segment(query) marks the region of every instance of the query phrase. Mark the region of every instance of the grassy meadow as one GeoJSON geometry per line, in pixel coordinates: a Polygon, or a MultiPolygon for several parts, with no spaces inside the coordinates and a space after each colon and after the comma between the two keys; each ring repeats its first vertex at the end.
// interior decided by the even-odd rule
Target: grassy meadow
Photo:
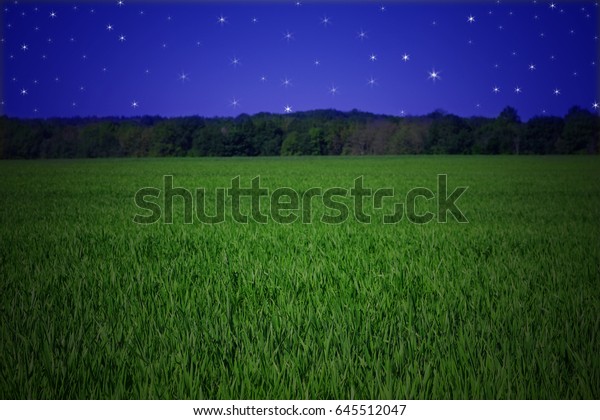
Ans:
{"type": "MultiPolygon", "coordinates": [[[[34,161],[0,161],[0,399],[564,399],[600,399],[600,158],[583,156],[559,157],[408,156],[404,157],[194,158],[34,161]],[[258,175],[264,188],[291,187],[302,193],[312,187],[352,187],[355,178],[363,175],[365,188],[395,188],[397,202],[413,187],[427,187],[436,192],[436,174],[448,174],[448,194],[459,185],[470,187],[457,203],[470,222],[414,224],[405,218],[396,224],[382,224],[381,211],[365,206],[374,215],[371,225],[351,219],[335,226],[318,221],[325,211],[315,200],[313,223],[234,223],[229,215],[223,224],[183,223],[182,200],[176,199],[174,223],[135,224],[132,219],[139,210],[132,199],[137,189],[148,186],[163,188],[163,175],[172,175],[176,187],[227,187],[238,174],[244,188],[258,175]]],[[[419,211],[434,210],[433,202],[418,201],[419,211]]],[[[391,210],[394,200],[386,200],[384,209],[391,210]]]]}

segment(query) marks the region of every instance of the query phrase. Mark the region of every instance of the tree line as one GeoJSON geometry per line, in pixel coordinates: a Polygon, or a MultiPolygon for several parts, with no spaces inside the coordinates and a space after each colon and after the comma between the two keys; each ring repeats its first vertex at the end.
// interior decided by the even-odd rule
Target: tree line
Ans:
{"type": "Polygon", "coordinates": [[[243,156],[431,154],[597,154],[600,149],[600,117],[579,107],[572,107],[565,117],[537,116],[523,123],[514,108],[506,107],[497,118],[474,117],[464,118],[439,110],[424,116],[397,117],[377,115],[358,111],[342,112],[331,110],[300,112],[286,115],[262,113],[251,116],[243,114],[235,118],[204,118],[196,116],[177,118],[146,116],[135,118],[78,118],[24,119],[0,117],[0,159],[188,156],[243,156]]]}

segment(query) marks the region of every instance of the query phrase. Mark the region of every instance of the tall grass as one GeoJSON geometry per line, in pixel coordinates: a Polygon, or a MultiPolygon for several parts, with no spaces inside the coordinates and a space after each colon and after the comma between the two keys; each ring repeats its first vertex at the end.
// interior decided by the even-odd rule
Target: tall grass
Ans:
{"type": "Polygon", "coordinates": [[[259,399],[329,398],[334,399],[508,398],[515,399],[600,398],[600,161],[595,157],[388,157],[382,158],[190,159],[0,162],[0,398],[102,399],[106,398],[259,399]],[[220,225],[184,224],[179,200],[173,224],[134,225],[134,191],[143,186],[162,187],[162,175],[173,174],[176,187],[227,187],[237,174],[245,187],[258,174],[266,187],[289,186],[302,191],[314,186],[351,188],[353,179],[363,174],[367,188],[394,187],[398,196],[416,186],[435,187],[437,173],[448,173],[449,191],[462,184],[470,187],[459,203],[471,223],[413,225],[405,219],[396,225],[362,224],[352,220],[340,225],[312,224],[236,224],[229,220],[220,225]]]}

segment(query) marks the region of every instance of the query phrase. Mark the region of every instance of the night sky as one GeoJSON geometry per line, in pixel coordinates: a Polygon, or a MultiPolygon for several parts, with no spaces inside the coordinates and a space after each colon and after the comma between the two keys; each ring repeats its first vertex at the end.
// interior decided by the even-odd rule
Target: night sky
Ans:
{"type": "Polygon", "coordinates": [[[262,112],[281,113],[319,109],[358,110],[393,115],[423,115],[438,109],[463,116],[497,116],[506,105],[514,106],[524,120],[536,115],[564,115],[573,104],[598,112],[599,12],[598,2],[496,1],[464,2],[316,2],[306,1],[236,2],[150,2],[117,0],[106,2],[3,2],[0,10],[2,62],[1,114],[23,117],[120,116],[153,115],[168,116],[232,116],[262,112]]]}

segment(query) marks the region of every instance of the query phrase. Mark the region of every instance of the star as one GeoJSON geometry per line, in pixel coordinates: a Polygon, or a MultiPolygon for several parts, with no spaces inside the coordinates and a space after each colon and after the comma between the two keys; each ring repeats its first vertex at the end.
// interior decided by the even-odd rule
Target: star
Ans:
{"type": "Polygon", "coordinates": [[[139,106],[138,102],[134,99],[131,104],[131,107],[134,108],[134,109],[139,107],[139,106]]]}
{"type": "Polygon", "coordinates": [[[400,111],[400,116],[405,116],[405,111],[403,110],[400,111]]]}
{"type": "Polygon", "coordinates": [[[492,90],[494,94],[495,93],[496,94],[500,92],[500,88],[496,86],[494,86],[492,90]]]}
{"type": "Polygon", "coordinates": [[[239,105],[239,100],[238,100],[234,97],[230,103],[230,104],[233,108],[237,108],[239,105]]]}
{"type": "Polygon", "coordinates": [[[77,107],[77,103],[73,101],[71,105],[73,106],[71,107],[77,107]]]}
{"type": "Polygon", "coordinates": [[[182,72],[179,76],[179,80],[183,81],[182,82],[182,83],[188,81],[190,76],[183,71],[182,72]]]}
{"type": "Polygon", "coordinates": [[[292,107],[288,105],[287,104],[284,108],[284,113],[288,114],[291,113],[292,113],[292,107]]]}
{"type": "Polygon", "coordinates": [[[549,8],[553,10],[556,9],[556,4],[554,3],[550,3],[549,6],[549,8]]]}
{"type": "Polygon", "coordinates": [[[52,18],[56,18],[57,16],[57,14],[53,11],[51,11],[49,17],[52,18]]]}
{"type": "Polygon", "coordinates": [[[123,0],[118,0],[117,5],[120,7],[124,5],[125,4],[123,0]]]}
{"type": "Polygon", "coordinates": [[[439,72],[434,69],[433,68],[431,72],[429,72],[429,76],[428,78],[433,80],[434,82],[439,79],[440,79],[440,75],[439,77],[440,72],[439,72]]]}
{"type": "Polygon", "coordinates": [[[227,18],[222,15],[220,15],[217,20],[217,24],[218,23],[221,25],[223,25],[227,23],[227,18]]]}
{"type": "Polygon", "coordinates": [[[24,96],[28,94],[28,91],[24,88],[22,88],[20,92],[21,95],[24,96]]]}
{"type": "Polygon", "coordinates": [[[385,6],[383,5],[380,6],[380,11],[383,12],[387,11],[386,10],[385,6]]]}
{"type": "Polygon", "coordinates": [[[555,88],[553,92],[554,95],[557,96],[561,94],[560,89],[556,88],[555,88]]]}
{"type": "MultiPolygon", "coordinates": [[[[26,18],[40,17],[43,22],[44,16],[46,16],[47,20],[49,15],[45,15],[45,13],[50,13],[47,8],[40,7],[39,12],[33,15],[33,8],[27,8],[27,17],[13,22],[13,30],[16,30],[18,21],[24,23],[24,30],[26,29],[31,36],[31,31],[36,24],[40,25],[40,31],[33,34],[42,36],[38,39],[43,46],[45,44],[47,48],[37,49],[38,45],[33,38],[24,37],[20,39],[12,39],[8,35],[10,35],[10,30],[4,35],[6,37],[6,44],[0,44],[0,48],[9,47],[12,40],[12,51],[7,51],[6,58],[12,53],[14,54],[14,60],[8,62],[11,64],[26,66],[26,63],[19,62],[19,59],[29,57],[32,58],[33,61],[27,65],[33,66],[41,64],[50,68],[55,66],[53,64],[59,63],[62,61],[49,47],[52,47],[55,44],[56,46],[63,46],[67,44],[67,46],[78,47],[72,49],[68,55],[75,65],[94,64],[90,67],[82,67],[82,71],[88,68],[91,77],[103,77],[103,83],[113,79],[106,79],[106,77],[110,77],[102,66],[105,65],[111,65],[111,74],[114,74],[116,78],[119,73],[118,69],[110,62],[99,57],[94,52],[85,47],[81,48],[78,45],[88,39],[88,36],[92,36],[94,32],[96,34],[101,33],[102,21],[110,19],[117,22],[116,26],[119,26],[123,30],[118,32],[116,30],[110,20],[108,24],[104,24],[105,30],[110,33],[108,34],[108,38],[103,41],[108,42],[107,46],[110,48],[111,42],[114,43],[113,48],[122,49],[123,51],[128,50],[137,44],[136,43],[143,42],[143,39],[140,39],[137,32],[132,35],[134,37],[129,39],[125,37],[130,35],[125,35],[123,32],[133,33],[129,29],[122,27],[122,24],[117,21],[115,17],[108,17],[112,15],[108,14],[103,18],[100,16],[102,10],[98,9],[98,15],[95,16],[100,19],[94,25],[93,21],[88,22],[91,23],[90,30],[92,31],[92,35],[80,31],[75,32],[75,27],[67,25],[63,27],[67,30],[62,35],[59,34],[55,37],[50,32],[44,37],[45,31],[51,29],[44,27],[44,24],[36,21],[28,21],[27,23],[26,18]],[[76,37],[76,41],[73,44],[68,41],[71,34],[76,37]],[[52,44],[46,44],[46,38],[52,36],[54,39],[52,44]],[[98,70],[101,70],[103,73],[102,75],[98,75],[98,70]],[[122,43],[121,48],[114,44],[122,43]],[[81,59],[87,57],[86,62],[81,59]],[[88,52],[92,54],[81,55],[88,52]],[[121,34],[115,37],[114,34],[121,34]],[[43,58],[47,54],[47,56],[45,60],[43,58]],[[99,61],[104,61],[104,63],[99,63],[99,61]],[[23,53],[19,53],[18,51],[22,51],[23,53]],[[29,54],[30,51],[33,53],[29,54]]],[[[551,72],[557,72],[556,78],[562,75],[563,78],[568,78],[565,65],[568,65],[565,61],[564,66],[561,61],[568,57],[560,49],[563,47],[563,44],[559,42],[558,44],[547,48],[542,43],[552,41],[554,36],[562,37],[563,40],[567,38],[573,40],[575,37],[574,35],[572,38],[567,32],[569,28],[573,28],[580,26],[576,26],[576,21],[564,21],[562,26],[557,27],[558,31],[551,31],[550,29],[540,27],[535,30],[536,28],[532,28],[532,31],[529,33],[531,41],[538,47],[540,47],[538,53],[542,54],[538,57],[535,54],[534,50],[528,52],[521,49],[517,50],[517,55],[515,57],[511,57],[509,54],[520,45],[517,44],[511,47],[510,43],[507,45],[497,44],[498,50],[496,56],[498,65],[501,62],[503,63],[498,70],[489,67],[489,62],[483,56],[479,57],[479,60],[485,60],[479,64],[484,68],[484,75],[487,69],[487,73],[493,72],[498,75],[488,75],[488,81],[481,86],[482,89],[479,89],[479,92],[471,92],[474,94],[481,96],[477,98],[479,101],[484,101],[486,109],[492,104],[487,104],[485,88],[490,85],[488,83],[494,79],[504,86],[502,89],[507,89],[506,91],[501,91],[501,88],[498,88],[497,96],[488,97],[490,99],[510,98],[510,86],[513,86],[513,95],[521,95],[512,97],[517,105],[519,102],[531,97],[533,101],[535,98],[535,90],[529,90],[534,87],[530,86],[531,83],[527,80],[523,80],[524,70],[530,71],[531,75],[528,79],[537,78],[537,76],[545,75],[548,67],[546,64],[556,65],[561,67],[550,69],[551,72]],[[512,63],[505,63],[507,60],[515,61],[516,66],[513,69],[515,72],[515,78],[510,77],[511,80],[504,80],[503,77],[498,77],[503,72],[503,76],[505,77],[509,75],[508,73],[504,73],[511,70],[508,64],[512,63]],[[550,63],[547,63],[548,57],[551,55],[546,53],[548,49],[555,49],[556,59],[550,63]],[[525,83],[526,88],[524,89],[519,86],[513,81],[518,78],[525,83]],[[536,61],[542,60],[542,69],[537,73],[537,63],[533,63],[534,58],[536,61]],[[539,38],[540,31],[548,31],[548,36],[544,39],[539,38]],[[526,64],[526,60],[528,55],[530,57],[530,64],[526,64]],[[500,98],[499,93],[507,93],[500,98]],[[527,95],[524,94],[524,90],[527,90],[527,95]],[[544,53],[546,58],[544,59],[544,53]],[[534,76],[534,72],[537,74],[534,76]],[[519,77],[519,73],[522,75],[519,77]]],[[[387,89],[392,80],[384,76],[379,69],[381,66],[386,66],[389,61],[385,51],[382,51],[377,45],[367,45],[370,43],[377,42],[378,33],[376,33],[380,28],[375,28],[375,32],[368,22],[366,24],[355,20],[354,24],[347,25],[346,34],[340,33],[341,38],[340,40],[345,40],[345,42],[352,44],[354,41],[352,40],[357,38],[365,41],[360,43],[365,49],[354,51],[358,53],[358,65],[356,69],[352,69],[355,74],[348,74],[348,77],[353,77],[355,81],[357,80],[359,90],[362,83],[363,94],[370,94],[372,95],[382,91],[378,85],[378,79],[372,77],[364,77],[368,75],[377,74],[378,77],[384,77],[384,85],[382,85],[382,89],[387,89]],[[370,66],[370,69],[363,69],[366,70],[361,76],[360,73],[355,73],[359,71],[360,63],[363,63],[364,66],[370,66]],[[379,88],[377,90],[364,90],[366,84],[379,88]],[[378,55],[380,51],[384,53],[384,61],[379,62],[378,55]],[[363,24],[369,28],[368,33],[362,26],[363,24]],[[357,31],[356,26],[359,26],[360,31],[357,31]],[[370,49],[372,53],[366,53],[370,49]],[[352,32],[354,32],[354,36],[352,36],[352,32]],[[366,59],[368,58],[369,64],[366,59]],[[373,50],[376,50],[376,54],[373,50]]],[[[311,85],[305,84],[310,81],[301,77],[289,69],[283,68],[278,72],[273,72],[273,69],[269,68],[258,68],[258,66],[253,70],[253,74],[247,74],[255,83],[260,80],[259,84],[256,84],[255,89],[263,88],[263,94],[269,93],[266,89],[273,87],[275,88],[275,91],[272,92],[274,94],[279,90],[279,94],[298,94],[311,85]],[[283,72],[285,76],[288,71],[295,78],[292,81],[289,80],[286,81],[281,78],[281,72],[283,72]],[[274,77],[272,84],[270,79],[267,81],[267,78],[262,76],[262,70],[269,70],[269,77],[274,77]],[[287,91],[276,89],[277,78],[280,79],[280,86],[290,87],[287,91]]],[[[314,101],[323,100],[327,101],[327,98],[331,95],[335,95],[336,98],[330,98],[330,102],[333,103],[333,100],[339,101],[351,94],[351,84],[343,83],[343,80],[334,74],[325,76],[325,72],[336,70],[338,64],[331,61],[329,56],[326,56],[326,65],[321,66],[320,57],[313,57],[314,72],[316,77],[318,75],[325,76],[320,82],[316,80],[317,94],[314,101]],[[337,84],[338,79],[342,87],[341,93],[337,84]],[[331,79],[335,79],[336,85],[332,85],[331,79]],[[337,98],[338,95],[344,94],[337,98]]],[[[286,23],[281,25],[284,21],[282,21],[278,30],[277,25],[271,30],[271,35],[265,33],[265,36],[277,45],[290,51],[289,53],[292,54],[295,48],[305,48],[307,46],[304,43],[306,39],[305,33],[307,29],[302,27],[295,26],[295,23],[286,23]],[[281,37],[290,41],[290,45],[281,42],[281,37]],[[300,33],[300,38],[298,40],[295,39],[295,33],[300,33]],[[291,31],[286,32],[286,29],[291,31]],[[292,35],[291,30],[294,30],[292,35]]],[[[489,27],[491,35],[494,33],[498,34],[497,25],[505,23],[502,20],[506,21],[508,11],[498,8],[494,10],[495,15],[498,15],[498,22],[487,22],[488,18],[485,18],[487,15],[487,9],[482,9],[480,11],[474,10],[479,16],[479,18],[473,15],[471,11],[463,9],[463,12],[455,15],[453,21],[454,26],[464,25],[463,28],[466,30],[473,25],[471,30],[477,30],[477,28],[483,28],[481,25],[491,24],[492,26],[489,27]],[[464,25],[465,20],[469,25],[464,25]],[[480,23],[477,19],[483,19],[480,23]],[[464,16],[468,13],[467,17],[464,16]],[[476,22],[478,25],[474,25],[476,22]]],[[[222,11],[223,13],[217,9],[212,10],[212,13],[209,11],[204,17],[208,19],[207,24],[218,35],[220,28],[217,28],[218,25],[214,25],[216,23],[226,24],[227,30],[223,28],[223,31],[230,31],[238,27],[236,26],[238,23],[241,23],[240,31],[245,27],[247,29],[260,30],[259,25],[248,28],[259,20],[257,17],[259,15],[254,15],[254,11],[247,10],[246,16],[234,14],[234,21],[229,27],[228,17],[225,17],[224,13],[232,14],[228,9],[222,11]],[[222,22],[216,18],[223,18],[222,22]],[[242,18],[241,22],[238,21],[240,17],[242,18]]],[[[221,70],[226,72],[228,69],[231,73],[230,76],[241,76],[252,67],[252,57],[248,57],[238,50],[235,49],[229,51],[226,50],[222,51],[220,61],[217,60],[217,68],[213,71],[219,71],[219,67],[221,70]],[[239,52],[244,55],[244,63],[241,63],[241,60],[233,55],[231,52],[239,52]],[[231,64],[233,67],[239,67],[237,70],[230,68],[231,64]]],[[[37,100],[37,94],[52,95],[52,92],[44,92],[43,89],[46,88],[46,84],[58,89],[59,83],[54,83],[53,78],[48,73],[44,77],[43,73],[35,73],[35,72],[28,77],[23,77],[23,74],[18,74],[19,80],[16,83],[9,82],[13,89],[13,95],[20,96],[17,86],[21,83],[23,87],[26,83],[28,88],[33,86],[32,97],[22,98],[22,102],[37,100]],[[34,74],[40,81],[37,86],[32,84],[34,74]],[[49,80],[51,83],[47,83],[49,80]]],[[[96,94],[96,82],[93,79],[81,79],[79,83],[76,80],[69,81],[66,73],[62,73],[63,70],[56,69],[56,74],[60,74],[61,77],[61,84],[66,84],[70,82],[70,86],[65,86],[67,94],[69,93],[69,87],[70,87],[70,93],[78,98],[77,101],[84,104],[82,110],[88,112],[87,105],[81,98],[87,95],[96,94]],[[81,84],[82,81],[88,84],[86,85],[86,92],[76,94],[78,91],[77,84],[81,84]],[[92,86],[91,91],[87,91],[87,85],[92,86]]],[[[343,25],[343,22],[340,20],[340,17],[334,13],[334,18],[329,15],[329,10],[323,10],[309,13],[308,20],[302,24],[307,25],[308,31],[310,31],[310,27],[313,28],[313,32],[318,33],[320,26],[332,26],[331,29],[327,28],[325,32],[322,33],[326,36],[326,32],[332,35],[343,27],[338,28],[338,25],[343,25]],[[333,21],[335,21],[335,26],[333,26],[333,21]],[[312,19],[310,15],[312,13],[312,19]]],[[[449,88],[450,86],[454,86],[455,80],[452,74],[445,76],[444,83],[437,86],[437,81],[441,82],[441,73],[438,69],[431,70],[433,67],[429,67],[432,64],[431,61],[427,63],[427,59],[422,67],[417,68],[417,79],[421,78],[423,84],[429,85],[430,81],[435,82],[430,88],[435,90],[449,88]]],[[[552,91],[554,95],[561,97],[556,97],[554,101],[549,96],[546,96],[548,102],[550,101],[555,102],[567,100],[567,103],[575,91],[573,89],[567,89],[566,96],[562,96],[562,86],[566,85],[558,79],[553,81],[551,79],[549,84],[546,84],[545,88],[543,85],[540,86],[543,88],[541,92],[542,96],[551,94],[552,91]],[[551,87],[552,84],[560,85],[559,94],[554,93],[554,88],[551,87]]],[[[417,57],[413,59],[412,52],[414,49],[411,48],[410,45],[397,45],[395,53],[396,66],[403,63],[407,64],[405,70],[410,70],[414,64],[420,64],[418,63],[422,54],[417,54],[417,57]],[[404,46],[405,49],[411,49],[411,54],[401,50],[398,48],[404,46]],[[408,65],[408,61],[411,61],[411,65],[408,65]]],[[[185,60],[178,65],[176,60],[171,65],[173,66],[169,77],[169,71],[166,74],[166,81],[168,85],[169,78],[172,77],[171,82],[180,85],[175,78],[181,72],[177,72],[177,68],[188,67],[190,71],[195,71],[194,83],[191,83],[191,74],[188,79],[187,74],[181,80],[182,82],[190,82],[180,88],[196,87],[197,83],[201,83],[196,72],[189,64],[185,64],[185,60]]],[[[540,19],[536,22],[541,24],[546,19],[551,18],[551,16],[546,12],[543,11],[543,4],[546,4],[546,7],[549,7],[550,1],[555,5],[555,10],[550,13],[559,11],[561,7],[565,7],[565,13],[557,18],[567,18],[570,11],[568,7],[559,5],[564,3],[558,0],[555,2],[553,0],[543,1],[543,0],[538,1],[538,8],[537,12],[539,14],[540,19]]],[[[245,104],[244,108],[253,109],[250,103],[253,102],[253,97],[247,96],[242,90],[230,91],[221,91],[226,94],[221,96],[221,107],[225,108],[225,110],[229,109],[229,113],[232,113],[232,109],[228,105],[231,101],[234,92],[237,96],[243,97],[245,101],[251,101],[245,104]]],[[[196,50],[197,41],[192,38],[197,37],[198,40],[202,34],[195,35],[193,33],[188,33],[192,36],[179,40],[184,42],[181,46],[178,43],[167,46],[170,51],[173,51],[174,54],[176,51],[183,51],[179,49],[182,48],[187,49],[189,54],[197,51],[189,51],[190,49],[196,50]]],[[[574,69],[571,70],[571,79],[574,82],[578,80],[583,83],[590,73],[588,70],[596,70],[596,68],[589,68],[593,57],[590,59],[588,57],[588,65],[585,65],[585,57],[582,62],[576,66],[582,69],[581,73],[577,73],[577,77],[575,77],[574,69]]],[[[488,45],[483,38],[479,38],[479,35],[475,34],[467,34],[465,36],[457,38],[458,43],[455,48],[462,49],[475,47],[469,47],[465,45],[469,39],[472,39],[475,46],[480,45],[488,45]]],[[[66,19],[82,18],[71,10],[69,12],[69,6],[63,9],[59,8],[59,12],[52,11],[53,16],[50,19],[58,17],[57,14],[60,14],[61,20],[58,23],[53,25],[63,25],[63,22],[66,19]]],[[[585,20],[585,15],[588,12],[592,13],[591,11],[593,2],[586,6],[587,10],[584,13],[578,10],[580,7],[577,7],[574,11],[577,12],[571,16],[575,19],[579,19],[579,22],[589,22],[589,20],[585,20]]],[[[591,45],[593,28],[584,29],[577,29],[575,35],[584,37],[591,45]]],[[[120,102],[124,106],[131,103],[132,98],[141,96],[139,92],[131,91],[128,96],[126,91],[124,97],[121,97],[120,102]]],[[[137,71],[144,72],[145,69],[144,62],[134,62],[132,64],[133,73],[135,77],[136,74],[138,78],[141,78],[143,73],[137,73],[137,71]]],[[[153,49],[155,54],[162,52],[162,53],[170,53],[166,49],[163,51],[159,51],[163,49],[159,47],[160,43],[152,44],[152,42],[156,42],[156,39],[150,38],[145,41],[149,42],[149,49],[153,49]]],[[[523,106],[524,109],[522,111],[526,115],[530,113],[540,113],[539,107],[537,111],[535,111],[535,105],[527,102],[518,106],[523,106]]],[[[290,13],[303,13],[304,10],[308,12],[308,9],[311,9],[312,5],[306,4],[308,9],[297,10],[293,6],[296,0],[289,2],[287,7],[290,13]]],[[[113,0],[112,13],[114,14],[130,13],[130,11],[124,8],[124,5],[131,4],[131,2],[123,1],[122,12],[118,12],[118,10],[113,7],[118,4],[117,0],[113,0]]],[[[280,101],[278,102],[276,100],[275,105],[281,107],[281,102],[285,103],[298,103],[294,96],[291,97],[280,97],[280,101]]],[[[305,56],[303,65],[305,66],[305,70],[309,70],[309,61],[305,61],[309,57],[316,52],[320,55],[322,54],[318,50],[313,50],[312,54],[309,50],[304,51],[305,56]]],[[[523,21],[528,21],[530,24],[533,16],[531,13],[526,12],[525,15],[518,17],[518,10],[513,16],[514,19],[523,19],[523,21]]],[[[162,23],[164,25],[168,23],[165,20],[167,12],[159,12],[155,23],[162,23]]],[[[391,15],[377,15],[375,9],[376,7],[374,4],[370,7],[371,13],[375,14],[370,17],[386,20],[386,16],[391,17],[391,15]]],[[[47,106],[47,103],[38,102],[37,105],[39,108],[44,110],[44,113],[41,113],[44,117],[48,111],[50,114],[52,108],[47,106]]],[[[11,16],[15,19],[15,13],[19,17],[22,10],[14,10],[16,6],[12,6],[12,0],[9,5],[10,13],[6,15],[11,16]]],[[[202,52],[205,49],[214,41],[208,37],[205,39],[203,37],[202,50],[198,48],[197,52],[202,52]]],[[[158,68],[155,68],[154,64],[152,69],[152,79],[156,79],[157,83],[160,83],[160,72],[158,68]]],[[[431,60],[447,72],[452,70],[438,60],[431,60]]],[[[132,9],[129,17],[136,20],[139,10],[132,9]]],[[[261,13],[260,28],[267,24],[267,19],[261,13]]],[[[169,11],[172,15],[179,16],[173,23],[179,24],[180,17],[177,12],[169,11]]],[[[70,109],[68,105],[70,103],[66,100],[66,97],[62,99],[65,101],[62,106],[67,108],[67,113],[70,109]]],[[[504,27],[505,31],[503,33],[507,33],[513,31],[513,29],[509,23],[509,26],[504,27]]],[[[86,8],[89,11],[90,6],[87,7],[79,2],[76,3],[83,6],[82,14],[85,15],[86,8]]],[[[437,22],[440,27],[438,30],[443,29],[444,26],[447,26],[443,16],[441,25],[437,22]]],[[[428,19],[431,24],[431,16],[425,16],[423,22],[426,27],[428,19]]],[[[589,101],[593,98],[588,97],[588,104],[587,109],[591,110],[592,102],[589,101]]],[[[31,112],[32,107],[23,107],[23,112],[31,112]]],[[[282,108],[275,108],[271,110],[274,112],[281,112],[282,108]]],[[[379,0],[379,4],[385,4],[385,7],[389,4],[383,0],[379,0]]],[[[392,22],[382,22],[382,21],[376,23],[379,25],[384,23],[392,25],[392,22]]],[[[150,82],[151,78],[148,75],[143,82],[150,82]]],[[[470,97],[471,107],[473,107],[477,101],[473,101],[470,97]]],[[[391,111],[397,115],[399,111],[397,104],[395,111],[391,111]]],[[[465,98],[468,111],[469,98],[465,98]]],[[[394,8],[389,10],[390,13],[396,13],[394,8]]],[[[150,19],[151,11],[145,16],[150,19]]],[[[552,114],[555,110],[551,109],[548,114],[552,114]]],[[[166,38],[167,34],[158,35],[166,38]]],[[[301,106],[302,111],[307,107],[301,106]]],[[[246,31],[246,35],[253,35],[246,31]]],[[[153,64],[150,62],[145,63],[149,65],[153,64]]],[[[301,15],[297,15],[296,18],[300,18],[301,15]]],[[[218,102],[214,105],[218,107],[218,102]]],[[[110,4],[106,7],[111,8],[110,4]]],[[[3,8],[0,8],[0,14],[3,8]]],[[[444,106],[444,104],[440,104],[439,106],[444,106]]],[[[414,111],[411,107],[411,113],[414,111]]],[[[437,16],[433,18],[437,20],[437,16]]],[[[600,101],[600,97],[596,98],[600,101]]],[[[311,107],[315,105],[307,105],[311,107]]],[[[508,2],[503,2],[503,5],[508,2]]],[[[140,16],[137,19],[142,19],[140,16]]],[[[167,59],[167,56],[162,58],[167,59]]],[[[396,67],[396,70],[401,70],[396,67]]],[[[398,83],[402,80],[393,83],[398,83]]],[[[142,101],[147,99],[142,98],[142,101]]],[[[410,104],[407,104],[410,109],[410,104]]],[[[598,45],[597,42],[593,44],[598,45]]],[[[447,104],[445,106],[452,106],[447,104]]],[[[19,1],[23,3],[23,0],[19,1]]],[[[517,22],[511,22],[513,24],[517,22]]],[[[299,54],[301,51],[297,51],[299,54]]],[[[392,58],[392,62],[395,60],[392,58]]],[[[597,66],[600,65],[600,61],[597,66]]],[[[492,61],[492,65],[495,63],[492,61]]],[[[439,98],[441,100],[445,98],[439,98]]],[[[90,111],[93,111],[92,107],[90,111]]],[[[486,32],[485,35],[489,34],[486,32]]],[[[358,43],[356,46],[359,47],[358,43]]],[[[491,92],[487,91],[488,94],[491,92]]]]}
{"type": "Polygon", "coordinates": [[[592,105],[592,107],[594,110],[598,110],[600,107],[600,106],[596,100],[592,105]]]}

